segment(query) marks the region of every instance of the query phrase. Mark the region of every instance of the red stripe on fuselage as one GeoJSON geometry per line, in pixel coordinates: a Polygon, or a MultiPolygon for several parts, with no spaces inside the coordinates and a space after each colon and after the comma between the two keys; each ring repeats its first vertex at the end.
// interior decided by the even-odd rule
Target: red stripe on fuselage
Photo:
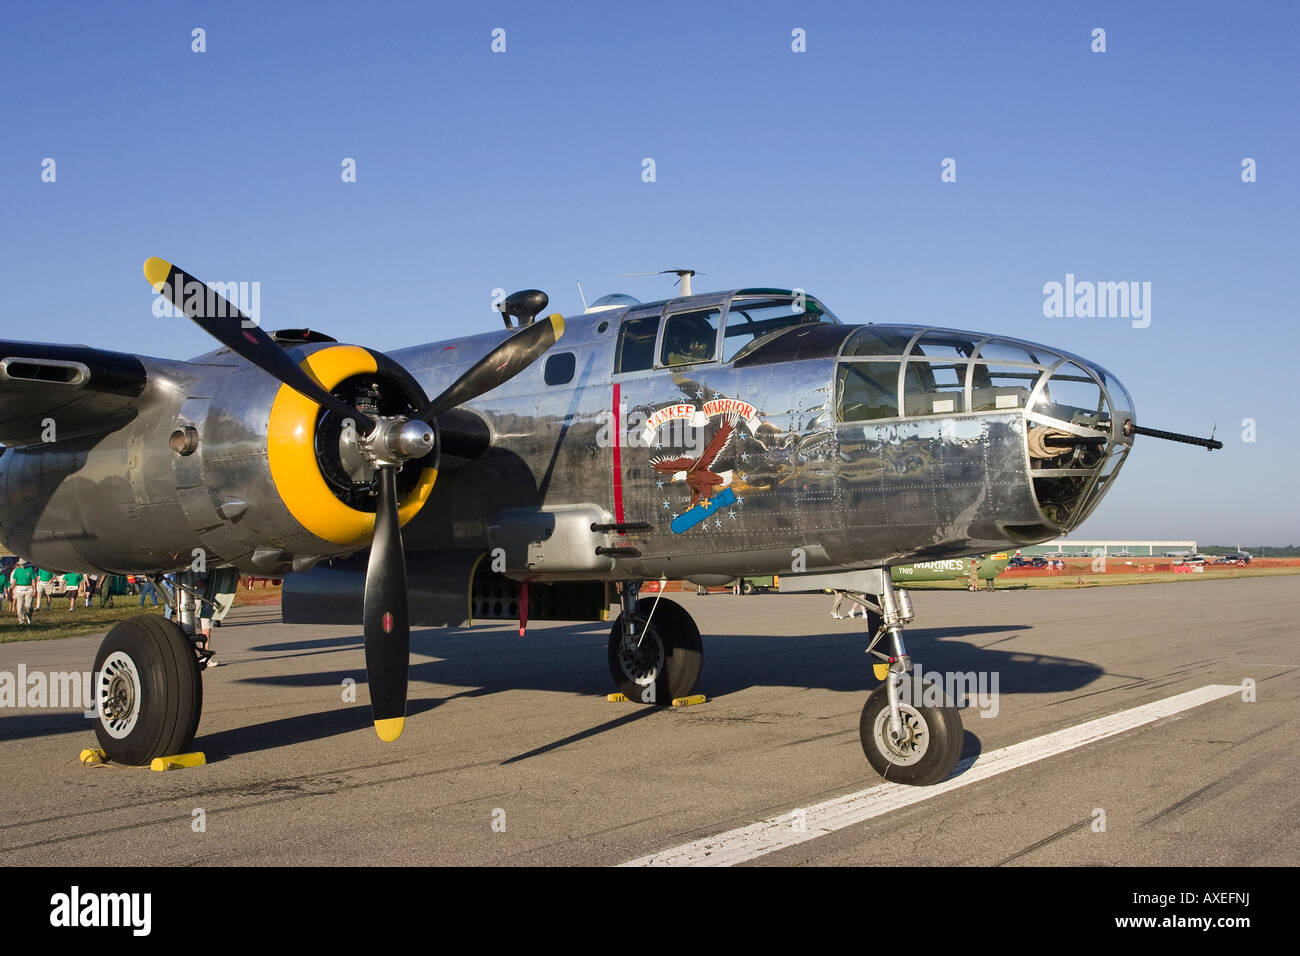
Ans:
{"type": "Polygon", "coordinates": [[[624,515],[623,494],[621,472],[621,431],[620,408],[621,386],[617,382],[613,387],[613,424],[612,447],[613,489],[614,500],[615,520],[619,523],[624,523],[624,515]]]}

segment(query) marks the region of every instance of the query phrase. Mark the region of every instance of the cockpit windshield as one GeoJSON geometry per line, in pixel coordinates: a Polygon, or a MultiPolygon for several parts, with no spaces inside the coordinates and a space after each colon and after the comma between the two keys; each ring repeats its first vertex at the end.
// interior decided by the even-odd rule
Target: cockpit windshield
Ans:
{"type": "Polygon", "coordinates": [[[772,334],[810,323],[824,323],[839,324],[835,316],[814,298],[807,296],[774,297],[770,296],[737,296],[731,300],[726,322],[723,345],[723,361],[730,361],[751,350],[750,346],[772,334]]]}

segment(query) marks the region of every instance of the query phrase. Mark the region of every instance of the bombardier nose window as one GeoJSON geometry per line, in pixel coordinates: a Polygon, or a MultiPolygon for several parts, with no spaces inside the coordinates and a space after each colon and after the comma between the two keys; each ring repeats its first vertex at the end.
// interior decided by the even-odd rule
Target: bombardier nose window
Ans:
{"type": "Polygon", "coordinates": [[[1104,402],[1101,389],[1090,375],[1075,363],[1067,363],[1056,370],[1045,384],[1034,406],[1034,410],[1044,415],[1074,424],[1092,428],[1109,428],[1109,414],[1104,402]]]}
{"type": "Polygon", "coordinates": [[[898,417],[899,413],[897,394],[899,363],[895,362],[865,362],[841,363],[838,372],[837,392],[838,398],[837,412],[839,421],[848,422],[898,417]]]}
{"type": "Polygon", "coordinates": [[[976,412],[1023,408],[1027,403],[1030,391],[1040,375],[1039,370],[1025,367],[990,365],[979,362],[974,365],[972,384],[972,410],[976,412]]]}
{"type": "Polygon", "coordinates": [[[912,361],[907,363],[904,384],[905,416],[926,416],[964,412],[964,388],[967,364],[940,362],[933,363],[912,361]]]}

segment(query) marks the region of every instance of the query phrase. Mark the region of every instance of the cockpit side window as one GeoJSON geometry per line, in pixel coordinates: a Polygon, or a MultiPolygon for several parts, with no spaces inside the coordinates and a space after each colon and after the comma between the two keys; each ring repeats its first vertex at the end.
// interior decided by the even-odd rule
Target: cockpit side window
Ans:
{"type": "Polygon", "coordinates": [[[713,308],[673,314],[666,319],[660,363],[665,366],[675,366],[712,361],[716,357],[717,341],[717,331],[721,315],[721,309],[713,308]]]}
{"type": "Polygon", "coordinates": [[[654,350],[660,319],[660,315],[649,315],[625,320],[620,329],[618,356],[616,367],[617,373],[647,370],[654,366],[654,350]]]}

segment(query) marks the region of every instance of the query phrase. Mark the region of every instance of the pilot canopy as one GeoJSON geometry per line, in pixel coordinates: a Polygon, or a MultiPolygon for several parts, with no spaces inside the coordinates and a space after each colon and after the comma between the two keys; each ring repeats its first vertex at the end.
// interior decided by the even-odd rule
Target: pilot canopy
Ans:
{"type": "Polygon", "coordinates": [[[838,326],[838,320],[814,297],[776,290],[743,290],[711,297],[703,295],[629,310],[621,323],[615,370],[617,374],[716,362],[737,363],[794,328],[819,324],[838,326]]]}

